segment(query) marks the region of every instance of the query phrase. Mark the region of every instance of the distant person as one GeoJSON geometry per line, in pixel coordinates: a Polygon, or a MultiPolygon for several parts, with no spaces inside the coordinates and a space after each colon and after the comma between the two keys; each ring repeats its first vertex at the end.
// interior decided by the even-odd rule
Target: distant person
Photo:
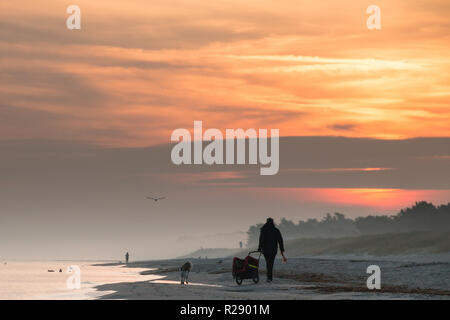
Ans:
{"type": "Polygon", "coordinates": [[[240,249],[244,248],[243,247],[243,244],[241,240],[239,243],[240,249]]]}
{"type": "Polygon", "coordinates": [[[287,260],[284,255],[284,248],[283,239],[280,231],[275,227],[274,222],[272,218],[268,218],[265,224],[261,229],[260,234],[258,251],[262,251],[266,261],[267,277],[267,282],[271,282],[273,279],[273,267],[276,255],[278,250],[278,245],[280,248],[281,254],[283,258],[283,262],[286,262],[287,260]]]}
{"type": "Polygon", "coordinates": [[[129,261],[129,254],[128,251],[125,255],[125,261],[127,265],[129,261]]]}
{"type": "Polygon", "coordinates": [[[192,268],[192,264],[189,260],[188,262],[184,263],[180,269],[181,273],[181,284],[188,284],[188,280],[189,272],[190,272],[192,268]]]}

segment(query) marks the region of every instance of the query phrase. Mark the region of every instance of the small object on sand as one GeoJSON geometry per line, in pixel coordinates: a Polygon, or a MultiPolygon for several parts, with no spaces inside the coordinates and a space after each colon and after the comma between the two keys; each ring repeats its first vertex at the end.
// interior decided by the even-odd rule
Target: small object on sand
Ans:
{"type": "Polygon", "coordinates": [[[50,269],[49,268],[48,272],[56,272],[54,270],[50,269]]]}
{"type": "Polygon", "coordinates": [[[62,271],[62,269],[59,269],[60,274],[62,271]]]}

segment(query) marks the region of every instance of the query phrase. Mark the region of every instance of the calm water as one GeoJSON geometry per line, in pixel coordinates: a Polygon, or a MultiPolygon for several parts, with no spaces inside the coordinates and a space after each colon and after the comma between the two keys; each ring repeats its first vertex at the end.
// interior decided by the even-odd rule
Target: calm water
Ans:
{"type": "Polygon", "coordinates": [[[108,292],[97,292],[94,287],[100,284],[138,281],[151,280],[153,276],[143,276],[138,274],[145,269],[135,268],[125,268],[122,266],[93,266],[94,262],[7,262],[9,263],[0,265],[0,299],[95,299],[102,295],[108,294],[108,292]],[[81,289],[68,289],[66,283],[67,279],[73,274],[66,272],[68,267],[72,265],[77,265],[80,269],[81,289]],[[53,270],[56,272],[48,272],[48,270],[53,270]],[[62,272],[58,272],[61,268],[62,272]]]}

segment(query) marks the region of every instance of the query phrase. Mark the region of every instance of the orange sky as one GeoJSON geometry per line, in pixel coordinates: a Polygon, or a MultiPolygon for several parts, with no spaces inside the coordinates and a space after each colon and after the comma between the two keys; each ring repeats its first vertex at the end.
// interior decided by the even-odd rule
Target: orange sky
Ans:
{"type": "MultiPolygon", "coordinates": [[[[318,0],[73,0],[1,0],[0,5],[0,149],[2,168],[0,183],[0,251],[13,256],[28,251],[41,257],[66,252],[76,245],[113,258],[129,250],[162,258],[174,253],[160,243],[172,243],[182,235],[244,231],[251,225],[264,221],[270,215],[278,221],[282,216],[297,221],[338,211],[352,217],[374,214],[393,214],[419,200],[432,201],[435,205],[450,202],[450,0],[318,0]],[[280,129],[280,172],[273,176],[259,176],[259,168],[174,166],[170,159],[170,137],[176,128],[192,129],[194,120],[201,120],[204,128],[280,129]],[[81,30],[68,30],[66,9],[72,3],[81,7],[81,30]],[[374,3],[381,8],[381,30],[368,30],[366,8],[374,3]],[[157,204],[148,202],[148,195],[168,197],[157,204]],[[414,137],[448,137],[444,139],[402,139],[414,137]]],[[[80,255],[86,258],[86,249],[79,249],[80,255]]]]}
{"type": "Polygon", "coordinates": [[[263,197],[272,197],[280,199],[284,201],[294,201],[300,204],[311,203],[319,203],[334,208],[349,207],[354,206],[365,207],[376,213],[391,214],[395,214],[399,212],[401,208],[411,207],[417,201],[428,201],[437,204],[447,204],[450,194],[450,190],[413,190],[391,189],[363,188],[281,188],[277,189],[257,189],[263,197]]]}
{"type": "Polygon", "coordinates": [[[66,1],[39,1],[1,2],[0,11],[2,24],[0,42],[2,74],[0,90],[3,105],[11,114],[11,120],[0,128],[2,139],[31,138],[50,138],[73,139],[120,146],[142,146],[168,142],[172,131],[179,127],[192,128],[193,120],[203,120],[204,127],[229,128],[280,128],[280,135],[339,135],[357,137],[400,138],[422,136],[450,136],[450,100],[450,22],[450,5],[448,1],[413,1],[376,1],[381,8],[382,31],[367,30],[365,9],[373,2],[355,1],[213,1],[85,1],[76,1],[82,12],[82,31],[70,31],[65,28],[66,1]],[[34,113],[33,119],[44,119],[31,125],[23,125],[27,112],[34,113]]]}
{"type": "MultiPolygon", "coordinates": [[[[280,128],[280,136],[329,136],[364,137],[388,139],[450,136],[450,21],[450,3],[446,0],[418,1],[314,1],[220,0],[216,1],[184,0],[75,1],[82,11],[82,30],[68,31],[65,26],[67,1],[50,0],[3,1],[0,5],[0,58],[2,74],[0,78],[0,139],[52,139],[71,140],[121,147],[156,145],[169,142],[172,131],[177,128],[192,128],[194,120],[202,120],[204,128],[280,128]],[[371,31],[366,28],[366,7],[374,3],[381,7],[382,30],[371,31]]],[[[313,192],[306,189],[279,189],[287,195],[302,198],[297,191],[313,200],[344,205],[360,205],[390,207],[409,204],[418,198],[442,201],[448,195],[446,191],[408,191],[397,189],[324,189],[313,192]]],[[[301,169],[307,172],[329,172],[353,170],[331,167],[323,169],[301,169]]],[[[177,174],[175,179],[187,181],[193,177],[177,174]]],[[[388,171],[392,168],[368,168],[377,171],[388,171]]]]}

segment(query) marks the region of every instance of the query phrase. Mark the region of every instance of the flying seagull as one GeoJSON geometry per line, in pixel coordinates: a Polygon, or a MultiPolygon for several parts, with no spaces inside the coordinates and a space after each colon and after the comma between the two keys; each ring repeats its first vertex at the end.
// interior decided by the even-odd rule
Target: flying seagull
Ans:
{"type": "Polygon", "coordinates": [[[147,199],[154,200],[156,202],[159,200],[165,199],[165,197],[154,198],[152,197],[146,197],[147,199]]]}

